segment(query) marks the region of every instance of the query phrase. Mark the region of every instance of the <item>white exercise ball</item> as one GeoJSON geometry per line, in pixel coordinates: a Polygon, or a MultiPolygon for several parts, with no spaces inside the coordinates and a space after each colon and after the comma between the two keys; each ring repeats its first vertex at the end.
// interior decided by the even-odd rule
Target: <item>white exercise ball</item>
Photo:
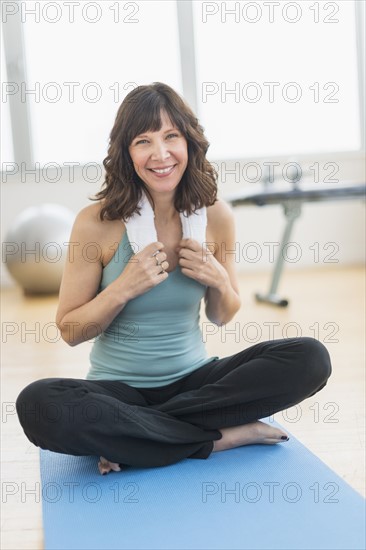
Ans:
{"type": "Polygon", "coordinates": [[[60,285],[67,252],[71,229],[76,215],[66,207],[56,204],[42,204],[25,209],[15,218],[3,244],[3,254],[7,268],[12,276],[23,288],[26,294],[49,294],[58,292],[60,285]]]}

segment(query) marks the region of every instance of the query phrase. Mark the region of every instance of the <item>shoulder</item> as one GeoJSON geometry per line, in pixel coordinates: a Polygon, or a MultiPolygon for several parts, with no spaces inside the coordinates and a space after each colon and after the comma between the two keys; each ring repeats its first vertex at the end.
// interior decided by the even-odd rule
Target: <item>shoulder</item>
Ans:
{"type": "Polygon", "coordinates": [[[103,205],[99,202],[96,203],[92,204],[85,207],[78,213],[75,219],[75,226],[77,226],[81,229],[85,228],[85,229],[94,231],[92,233],[103,235],[117,226],[121,228],[125,227],[122,220],[101,220],[100,213],[103,205]]]}
{"type": "Polygon", "coordinates": [[[84,224],[93,225],[96,227],[100,227],[104,223],[100,217],[100,213],[102,206],[101,202],[96,202],[85,207],[77,213],[76,220],[75,220],[79,225],[84,224]]]}
{"type": "Polygon", "coordinates": [[[207,207],[207,221],[209,230],[214,233],[219,235],[223,233],[234,226],[234,215],[232,207],[224,200],[222,198],[218,198],[214,205],[207,207]]]}
{"type": "Polygon", "coordinates": [[[229,215],[233,212],[232,208],[227,201],[226,202],[223,198],[217,197],[217,199],[215,203],[211,206],[207,207],[207,215],[211,214],[215,216],[218,215],[229,215]]]}
{"type": "Polygon", "coordinates": [[[235,240],[235,227],[233,210],[227,202],[220,198],[218,198],[214,205],[207,207],[207,231],[206,233],[208,242],[215,243],[213,248],[215,257],[218,258],[223,245],[228,248],[232,247],[235,240]]]}
{"type": "Polygon", "coordinates": [[[76,216],[72,232],[72,240],[78,242],[85,244],[93,244],[100,249],[103,263],[107,262],[111,250],[121,239],[125,231],[125,225],[122,220],[101,220],[100,215],[102,205],[99,201],[83,208],[76,216]]]}

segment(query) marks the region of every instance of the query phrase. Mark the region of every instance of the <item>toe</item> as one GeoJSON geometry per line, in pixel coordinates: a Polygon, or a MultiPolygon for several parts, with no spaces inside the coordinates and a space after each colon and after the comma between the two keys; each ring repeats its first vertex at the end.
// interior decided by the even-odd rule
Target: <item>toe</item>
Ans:
{"type": "Polygon", "coordinates": [[[98,464],[98,468],[101,474],[102,475],[103,475],[107,474],[110,470],[111,469],[105,466],[105,465],[100,462],[98,464]]]}
{"type": "Polygon", "coordinates": [[[120,465],[117,463],[111,462],[106,459],[106,458],[101,456],[99,461],[98,463],[98,467],[101,474],[103,475],[112,471],[118,472],[121,471],[120,465]]]}
{"type": "Polygon", "coordinates": [[[281,439],[275,438],[265,438],[263,441],[264,445],[265,444],[271,445],[285,442],[286,441],[281,439]]]}

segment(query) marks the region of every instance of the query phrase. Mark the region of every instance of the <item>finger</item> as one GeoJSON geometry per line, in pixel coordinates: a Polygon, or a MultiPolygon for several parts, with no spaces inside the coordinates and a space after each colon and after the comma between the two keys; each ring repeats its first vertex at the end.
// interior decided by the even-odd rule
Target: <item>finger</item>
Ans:
{"type": "Polygon", "coordinates": [[[169,276],[168,272],[160,266],[159,265],[159,269],[160,269],[157,274],[157,275],[161,277],[166,278],[169,276]]]}
{"type": "Polygon", "coordinates": [[[167,254],[165,252],[161,251],[159,251],[155,256],[155,257],[158,256],[158,261],[159,259],[160,264],[167,259],[167,254]]]}
{"type": "Polygon", "coordinates": [[[183,258],[179,258],[178,262],[180,267],[183,268],[183,267],[187,267],[191,264],[190,263],[187,259],[183,258]]]}
{"type": "Polygon", "coordinates": [[[182,267],[181,270],[182,274],[190,278],[195,279],[195,272],[193,270],[186,267],[182,267]]]}
{"type": "Polygon", "coordinates": [[[193,239],[189,238],[184,238],[183,240],[182,238],[179,244],[181,248],[186,248],[196,251],[200,250],[201,246],[199,242],[193,239]]]}
{"type": "Polygon", "coordinates": [[[193,259],[195,256],[196,252],[193,251],[187,248],[181,248],[178,254],[180,258],[191,259],[193,259]]]}
{"type": "Polygon", "coordinates": [[[164,244],[159,241],[151,243],[147,246],[146,246],[144,250],[146,251],[147,255],[149,255],[151,256],[164,248],[164,244]]]}
{"type": "Polygon", "coordinates": [[[197,270],[199,266],[198,265],[197,263],[188,258],[179,258],[179,263],[180,267],[184,267],[189,269],[192,270],[197,270]]]}
{"type": "Polygon", "coordinates": [[[163,261],[165,262],[162,262],[157,265],[156,266],[158,275],[159,274],[162,272],[165,272],[168,268],[169,267],[169,263],[167,261],[163,261]]]}
{"type": "Polygon", "coordinates": [[[157,266],[161,266],[166,260],[167,256],[164,252],[158,251],[152,255],[151,260],[156,263],[154,264],[157,266]]]}

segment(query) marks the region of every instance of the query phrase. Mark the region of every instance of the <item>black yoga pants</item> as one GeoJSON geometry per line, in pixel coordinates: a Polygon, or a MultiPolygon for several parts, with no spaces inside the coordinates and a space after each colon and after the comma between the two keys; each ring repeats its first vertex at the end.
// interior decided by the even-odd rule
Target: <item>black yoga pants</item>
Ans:
{"type": "Polygon", "coordinates": [[[38,447],[56,452],[78,456],[87,455],[103,456],[110,461],[124,465],[142,467],[156,467],[175,463],[185,458],[207,458],[212,451],[214,441],[223,437],[218,429],[253,422],[295,405],[324,387],[331,373],[331,365],[328,351],[317,339],[301,337],[259,343],[231,356],[212,361],[172,384],[155,388],[134,388],[120,381],[108,380],[95,381],[69,378],[46,378],[35,381],[26,386],[17,397],[16,408],[20,423],[28,439],[38,447]]]}

